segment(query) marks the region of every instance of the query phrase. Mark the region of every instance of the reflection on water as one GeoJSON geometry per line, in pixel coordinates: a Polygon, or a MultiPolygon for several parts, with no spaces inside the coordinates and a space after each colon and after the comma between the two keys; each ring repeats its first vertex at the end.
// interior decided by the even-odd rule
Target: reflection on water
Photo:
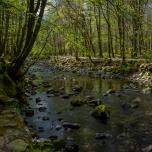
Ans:
{"type": "Polygon", "coordinates": [[[152,115],[151,111],[152,105],[151,98],[152,96],[146,96],[140,93],[141,92],[137,88],[129,87],[130,84],[128,82],[120,80],[102,80],[98,78],[93,78],[82,76],[77,76],[73,74],[55,72],[53,74],[49,68],[39,67],[34,67],[31,69],[31,73],[36,75],[34,82],[37,86],[37,93],[31,96],[29,102],[30,106],[34,109],[34,116],[26,118],[29,125],[35,129],[37,133],[40,138],[48,138],[51,136],[58,136],[58,138],[62,138],[73,137],[77,142],[80,146],[80,151],[99,152],[120,152],[118,151],[132,152],[139,151],[139,148],[148,144],[151,144],[152,134],[152,120],[152,115]],[[102,123],[98,120],[94,119],[90,114],[93,109],[94,108],[87,105],[84,105],[80,107],[74,108],[71,106],[70,101],[74,98],[81,98],[83,101],[87,96],[92,96],[103,101],[111,106],[112,110],[110,119],[106,125],[102,123]],[[65,99],[60,95],[53,97],[48,97],[47,90],[52,89],[57,91],[62,90],[62,93],[67,94],[72,94],[72,89],[76,86],[82,86],[83,88],[82,93],[72,95],[69,99],[65,99]],[[73,130],[67,129],[66,131],[63,127],[57,130],[57,126],[62,126],[63,121],[75,123],[79,123],[82,127],[78,130],[73,130]],[[131,102],[138,99],[139,104],[139,108],[123,109],[122,106],[123,103],[133,103],[131,102]],[[95,133],[107,133],[111,135],[113,139],[97,140],[95,138],[95,133]],[[109,89],[115,90],[117,92],[109,96],[101,96],[109,89]],[[41,107],[45,107],[48,109],[41,113],[39,109],[41,107]],[[39,97],[40,97],[42,101],[39,104],[34,101],[39,97]],[[50,84],[50,88],[44,88],[44,83],[50,84]],[[43,118],[47,118],[45,122],[43,118]]]}

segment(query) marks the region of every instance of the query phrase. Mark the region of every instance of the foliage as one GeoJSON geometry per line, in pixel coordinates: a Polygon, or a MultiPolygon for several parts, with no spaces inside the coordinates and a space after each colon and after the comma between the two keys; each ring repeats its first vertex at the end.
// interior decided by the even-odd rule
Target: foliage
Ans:
{"type": "Polygon", "coordinates": [[[146,58],[149,63],[152,63],[152,50],[147,50],[146,53],[146,58]]]}
{"type": "MultiPolygon", "coordinates": [[[[149,8],[150,2],[148,3],[144,0],[137,4],[137,0],[131,1],[118,0],[114,1],[108,1],[104,0],[100,1],[96,0],[80,0],[82,1],[75,0],[71,1],[67,0],[62,0],[58,2],[50,1],[51,5],[48,12],[52,13],[45,14],[47,19],[43,22],[43,26],[50,28],[51,26],[52,31],[47,44],[45,48],[46,51],[43,52],[44,56],[68,55],[73,56],[86,56],[90,55],[92,56],[107,57],[111,58],[116,56],[125,60],[125,57],[133,57],[140,56],[145,52],[143,40],[145,44],[148,44],[150,40],[150,34],[144,36],[143,33],[150,29],[151,21],[143,17],[145,13],[151,13],[149,8]],[[145,24],[142,23],[146,20],[145,24]],[[122,23],[118,22],[121,21],[122,23]]],[[[47,34],[49,30],[41,30],[37,40],[38,44],[33,49],[34,52],[37,52],[43,43],[44,38],[47,34]]]]}

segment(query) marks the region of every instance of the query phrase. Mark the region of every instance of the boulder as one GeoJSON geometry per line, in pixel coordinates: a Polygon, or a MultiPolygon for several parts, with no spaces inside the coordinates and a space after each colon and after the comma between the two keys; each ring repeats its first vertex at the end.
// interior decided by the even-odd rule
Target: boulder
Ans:
{"type": "Polygon", "coordinates": [[[110,116],[111,108],[107,105],[103,104],[101,105],[100,105],[96,107],[95,108],[92,113],[92,117],[93,116],[96,118],[98,118],[104,121],[105,120],[106,120],[111,117],[110,116]]]}

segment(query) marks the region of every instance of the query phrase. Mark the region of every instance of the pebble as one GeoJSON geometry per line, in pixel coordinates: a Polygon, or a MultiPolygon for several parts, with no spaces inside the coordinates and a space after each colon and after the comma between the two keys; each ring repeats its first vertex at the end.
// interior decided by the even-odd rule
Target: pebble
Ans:
{"type": "Polygon", "coordinates": [[[39,97],[37,98],[36,99],[36,103],[40,103],[41,102],[41,98],[39,97]]]}
{"type": "Polygon", "coordinates": [[[60,125],[58,125],[54,128],[57,130],[63,129],[62,128],[62,126],[60,125]]]}

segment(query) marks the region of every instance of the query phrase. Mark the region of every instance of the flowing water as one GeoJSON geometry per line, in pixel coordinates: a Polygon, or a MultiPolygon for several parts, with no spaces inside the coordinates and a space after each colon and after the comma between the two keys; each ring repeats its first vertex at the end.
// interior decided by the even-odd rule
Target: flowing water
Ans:
{"type": "Polygon", "coordinates": [[[125,80],[105,80],[98,78],[91,78],[87,76],[79,76],[75,74],[59,72],[54,70],[50,67],[42,65],[32,67],[29,71],[30,75],[34,75],[33,81],[34,85],[33,90],[36,92],[29,96],[28,99],[29,106],[34,110],[34,115],[29,117],[25,118],[30,128],[34,130],[39,138],[47,139],[53,137],[57,137],[61,139],[73,138],[80,147],[80,152],[86,152],[84,151],[93,152],[140,152],[142,148],[152,144],[152,95],[144,95],[139,88],[125,80]],[[109,119],[106,124],[91,116],[91,111],[95,108],[86,104],[79,107],[72,107],[70,103],[71,99],[78,98],[83,100],[89,97],[88,96],[94,97],[96,100],[100,100],[107,104],[111,107],[111,115],[109,119]],[[77,130],[69,129],[62,127],[62,122],[67,122],[80,124],[81,128],[77,130]],[[103,133],[109,136],[99,140],[95,138],[96,133],[103,133]],[[74,94],[72,90],[75,86],[80,86],[83,88],[80,93],[74,94]],[[106,96],[102,96],[107,90],[111,89],[115,91],[115,93],[112,93],[106,96]],[[47,93],[48,90],[53,90],[57,91],[53,94],[51,93],[47,93]],[[128,106],[134,104],[136,101],[137,105],[132,107],[128,106]],[[67,93],[71,97],[63,97],[63,95],[67,95],[67,93]],[[41,101],[37,102],[35,100],[39,98],[41,101]],[[41,110],[40,107],[44,107],[41,110]]]}

